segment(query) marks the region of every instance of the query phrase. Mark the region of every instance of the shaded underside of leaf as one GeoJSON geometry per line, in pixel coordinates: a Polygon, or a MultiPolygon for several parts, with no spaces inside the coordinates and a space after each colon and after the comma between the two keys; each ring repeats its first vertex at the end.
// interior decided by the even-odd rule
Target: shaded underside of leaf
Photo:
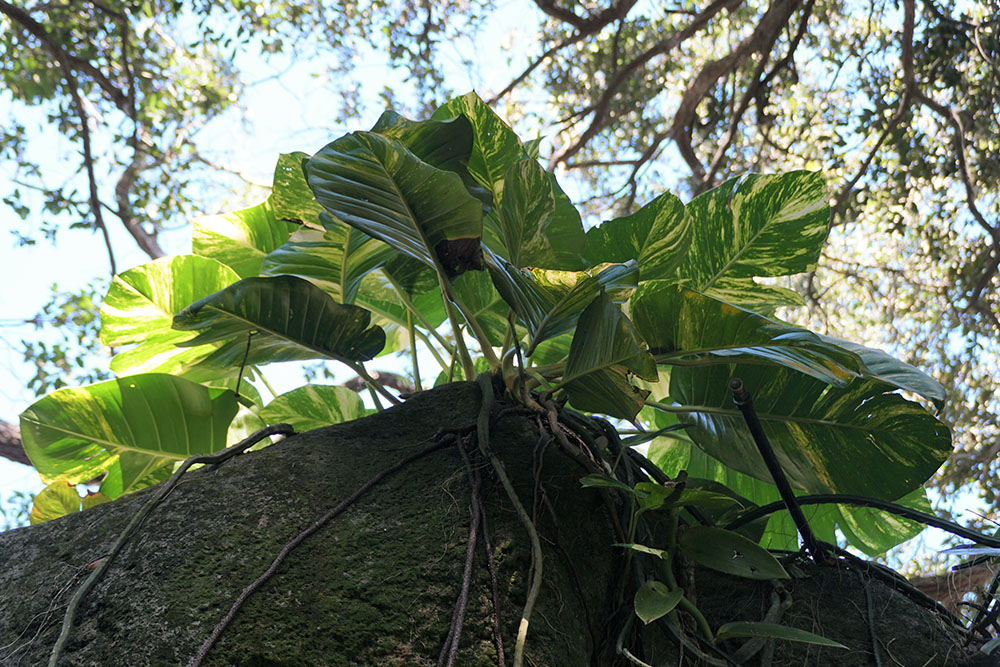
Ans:
{"type": "Polygon", "coordinates": [[[567,359],[562,381],[572,404],[579,409],[604,413],[623,419],[634,419],[648,393],[630,384],[629,375],[633,373],[647,379],[657,377],[655,362],[645,349],[645,345],[634,329],[631,323],[605,292],[592,301],[580,317],[567,359]]]}

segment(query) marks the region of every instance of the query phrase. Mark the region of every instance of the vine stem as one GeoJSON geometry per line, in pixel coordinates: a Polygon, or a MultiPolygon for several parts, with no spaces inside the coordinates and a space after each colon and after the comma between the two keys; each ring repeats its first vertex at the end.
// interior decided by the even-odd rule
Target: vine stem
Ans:
{"type": "Polygon", "coordinates": [[[501,364],[492,347],[489,339],[473,315],[465,305],[461,298],[451,290],[451,285],[447,280],[449,295],[467,322],[469,327],[479,342],[482,353],[488,363],[493,370],[499,368],[501,364]]]}
{"type": "MultiPolygon", "coordinates": [[[[404,290],[388,273],[383,270],[382,273],[386,278],[396,292],[400,299],[406,307],[409,313],[412,313],[429,332],[449,354],[454,354],[454,350],[445,339],[428,321],[420,312],[404,290]]],[[[429,348],[433,349],[426,337],[422,336],[427,344],[429,348]]],[[[444,363],[439,359],[440,364],[444,367],[444,363]]]]}
{"type": "Polygon", "coordinates": [[[467,380],[475,375],[475,369],[469,352],[464,340],[455,310],[451,299],[450,286],[443,277],[439,274],[439,283],[443,293],[442,297],[446,312],[454,334],[456,351],[462,364],[465,377],[467,380]]]}
{"type": "Polygon", "coordinates": [[[79,606],[87,594],[103,576],[113,560],[121,550],[128,539],[142,524],[148,516],[174,489],[184,473],[194,464],[220,464],[244,451],[266,437],[273,435],[295,435],[292,425],[282,423],[263,428],[236,444],[214,453],[191,456],[185,460],[154,496],[138,510],[99,564],[73,595],[66,610],[60,634],[50,654],[49,667],[56,667],[68,641],[79,606]]]}
{"type": "Polygon", "coordinates": [[[490,416],[494,400],[494,392],[490,373],[484,373],[477,376],[482,395],[480,412],[477,421],[477,433],[480,451],[490,462],[502,484],[530,538],[532,549],[532,579],[522,613],[515,645],[513,667],[523,667],[525,643],[531,615],[542,583],[543,557],[540,541],[534,525],[520,501],[502,463],[489,449],[489,438],[490,416]]]}

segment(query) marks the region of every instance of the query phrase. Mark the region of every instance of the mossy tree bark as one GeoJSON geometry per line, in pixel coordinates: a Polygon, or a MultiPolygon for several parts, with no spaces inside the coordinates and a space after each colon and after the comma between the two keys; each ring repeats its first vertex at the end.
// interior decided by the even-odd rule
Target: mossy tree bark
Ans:
{"type": "MultiPolygon", "coordinates": [[[[474,434],[481,393],[474,383],[458,383],[415,395],[403,405],[368,418],[296,436],[218,466],[192,471],[145,523],[83,603],[61,665],[186,665],[241,591],[268,567],[286,543],[375,475],[447,432],[474,434]]],[[[207,665],[436,665],[461,587],[469,533],[471,489],[465,464],[455,445],[427,455],[386,478],[292,552],[273,577],[248,600],[208,654],[207,665]]],[[[533,417],[498,402],[490,445],[504,463],[523,505],[535,515],[543,546],[544,582],[527,631],[526,665],[624,665],[614,647],[619,631],[631,613],[630,598],[621,606],[622,554],[604,501],[595,490],[581,488],[578,478],[586,472],[540,433],[533,417]]],[[[781,590],[792,602],[782,621],[846,643],[848,652],[784,644],[776,648],[773,665],[870,665],[878,649],[884,664],[947,665],[966,663],[960,628],[883,585],[842,569],[803,570],[781,590]]],[[[39,665],[48,661],[69,596],[153,490],[147,490],[63,519],[0,535],[0,665],[39,665]]],[[[497,575],[499,620],[508,665],[528,587],[532,552],[522,524],[489,467],[473,457],[482,479],[481,491],[497,575]]],[[[456,665],[497,665],[493,589],[480,534],[456,665]]],[[[746,582],[699,571],[694,582],[697,602],[714,625],[736,619],[761,620],[775,596],[770,583],[746,582]]],[[[635,650],[653,665],[677,664],[677,647],[660,623],[651,624],[635,650]]]]}

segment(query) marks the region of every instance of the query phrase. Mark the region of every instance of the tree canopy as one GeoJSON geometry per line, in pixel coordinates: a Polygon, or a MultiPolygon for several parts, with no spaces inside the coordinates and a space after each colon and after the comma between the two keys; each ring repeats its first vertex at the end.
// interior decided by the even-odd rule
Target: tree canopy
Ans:
{"type": "MultiPolygon", "coordinates": [[[[16,3],[0,0],[0,51],[5,101],[12,110],[0,141],[0,158],[16,166],[16,177],[2,197],[19,216],[35,224],[16,231],[21,242],[30,243],[75,225],[107,236],[107,227],[120,224],[151,259],[161,256],[163,235],[207,205],[200,180],[214,165],[202,149],[206,123],[238,108],[246,74],[231,64],[238,49],[322,59],[337,76],[330,81],[342,101],[330,121],[343,123],[376,98],[419,116],[474,83],[456,72],[495,70],[498,37],[514,12],[518,30],[505,54],[509,80],[479,93],[519,128],[548,127],[537,147],[591,223],[629,214],[667,190],[690,198],[745,173],[822,169],[830,193],[833,231],[815,270],[795,280],[807,308],[781,310],[780,316],[835,335],[885,348],[928,371],[950,390],[942,416],[955,426],[959,448],[938,480],[947,489],[974,479],[991,503],[1000,489],[993,472],[1000,439],[996,374],[1000,240],[998,105],[1000,21],[986,3],[862,2],[716,0],[702,5],[537,0],[515,6],[489,2],[156,2],[16,3]],[[49,176],[52,156],[32,152],[29,131],[39,112],[71,143],[63,157],[73,162],[71,173],[49,176]],[[380,49],[406,76],[407,87],[384,91],[352,69],[362,48],[380,49]]],[[[39,394],[62,382],[58,369],[36,377],[39,394]]],[[[60,360],[52,350],[33,349],[40,367],[60,360]]],[[[116,265],[111,241],[107,250],[112,273],[128,268],[116,265]]]]}

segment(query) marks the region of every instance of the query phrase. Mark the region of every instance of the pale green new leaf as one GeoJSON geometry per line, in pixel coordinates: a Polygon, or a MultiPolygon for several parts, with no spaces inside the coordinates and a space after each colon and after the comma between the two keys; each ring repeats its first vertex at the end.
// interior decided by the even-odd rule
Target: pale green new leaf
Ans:
{"type": "Polygon", "coordinates": [[[844,645],[816,634],[796,628],[768,622],[745,622],[740,621],[727,623],[720,627],[716,634],[716,640],[721,641],[736,638],[751,638],[755,637],[793,641],[830,647],[848,649],[844,645]]]}
{"type": "Polygon", "coordinates": [[[196,219],[193,224],[193,236],[192,245],[194,254],[214,259],[236,271],[243,278],[259,275],[262,260],[266,255],[286,242],[298,225],[276,219],[269,202],[264,202],[252,207],[220,215],[206,216],[196,219]]]}
{"type": "Polygon", "coordinates": [[[117,347],[138,343],[136,347],[119,352],[111,361],[111,368],[118,376],[148,372],[181,373],[215,351],[215,345],[179,348],[178,344],[194,336],[189,332],[172,329],[173,317],[185,307],[198,300],[225,288],[240,279],[235,271],[213,259],[191,255],[159,259],[123,272],[115,277],[101,307],[101,340],[105,345],[117,347]]]}
{"type": "Polygon", "coordinates": [[[520,269],[487,251],[487,265],[493,282],[500,294],[528,330],[529,338],[525,353],[530,356],[539,343],[571,329],[585,308],[598,296],[602,289],[612,290],[635,287],[638,270],[634,261],[597,267],[589,271],[572,272],[538,269],[520,269]]]}
{"type": "Polygon", "coordinates": [[[247,363],[254,364],[318,358],[329,358],[350,362],[372,359],[382,348],[385,341],[384,331],[374,325],[370,327],[371,313],[360,307],[338,303],[319,288],[307,281],[293,276],[247,278],[186,308],[174,318],[174,327],[180,330],[199,332],[196,337],[182,344],[191,346],[222,341],[228,343],[207,361],[216,366],[238,365],[241,361],[249,333],[253,334],[247,363]]]}
{"type": "Polygon", "coordinates": [[[657,375],[655,362],[628,319],[605,292],[591,302],[579,318],[560,384],[566,391],[572,404],[578,409],[602,413],[628,420],[634,419],[648,393],[631,385],[629,379],[630,372],[647,379],[655,379],[657,375]]]}
{"type": "Polygon", "coordinates": [[[39,400],[20,415],[21,435],[25,450],[35,467],[47,482],[58,481],[80,483],[108,472],[100,491],[112,498],[155,482],[169,474],[172,464],[193,455],[213,452],[226,447],[226,431],[237,410],[236,396],[229,390],[203,386],[178,377],[162,374],[143,374],[103,382],[83,387],[60,389],[39,400]]]}
{"type": "Polygon", "coordinates": [[[354,132],[328,144],[306,163],[305,172],[318,202],[338,219],[386,243],[398,251],[433,267],[440,263],[449,275],[457,275],[471,268],[481,268],[480,238],[482,231],[482,207],[480,202],[470,195],[457,174],[437,169],[423,162],[401,144],[374,133],[354,132]]]}
{"type": "Polygon", "coordinates": [[[667,614],[675,608],[683,596],[683,591],[679,589],[671,591],[662,583],[658,581],[646,581],[638,590],[634,597],[634,608],[636,614],[645,625],[667,614]]]}
{"type": "Polygon", "coordinates": [[[757,415],[792,486],[810,493],[851,493],[892,500],[909,493],[931,477],[951,451],[950,430],[918,404],[902,398],[887,384],[858,379],[841,388],[833,387],[798,372],[780,367],[742,364],[694,368],[678,367],[671,370],[670,397],[681,406],[680,420],[693,426],[684,433],[706,452],[732,468],[765,481],[771,480],[729,389],[729,378],[740,377],[751,394],[757,415]]]}
{"type": "Polygon", "coordinates": [[[830,384],[843,385],[860,375],[861,360],[857,355],[806,330],[775,321],[758,314],[718,300],[681,285],[664,281],[653,281],[640,286],[630,299],[632,320],[660,364],[697,366],[744,361],[779,365],[802,372],[830,384]]]}
{"type": "Polygon", "coordinates": [[[680,199],[671,194],[663,194],[647,204],[634,214],[605,222],[587,231],[584,258],[593,265],[609,262],[623,262],[633,258],[638,263],[640,281],[675,278],[677,268],[684,259],[691,244],[692,232],[691,218],[680,199]]]}
{"type": "Polygon", "coordinates": [[[269,424],[289,423],[300,433],[361,418],[367,414],[361,399],[357,393],[345,387],[338,386],[309,384],[280,395],[259,411],[259,416],[269,424]]]}
{"type": "Polygon", "coordinates": [[[676,274],[695,289],[738,305],[755,305],[783,294],[757,284],[753,277],[790,275],[811,270],[815,267],[829,228],[828,200],[822,176],[815,172],[797,171],[784,174],[764,176],[752,174],[730,180],[688,202],[686,209],[691,218],[693,235],[690,248],[676,274]]]}

